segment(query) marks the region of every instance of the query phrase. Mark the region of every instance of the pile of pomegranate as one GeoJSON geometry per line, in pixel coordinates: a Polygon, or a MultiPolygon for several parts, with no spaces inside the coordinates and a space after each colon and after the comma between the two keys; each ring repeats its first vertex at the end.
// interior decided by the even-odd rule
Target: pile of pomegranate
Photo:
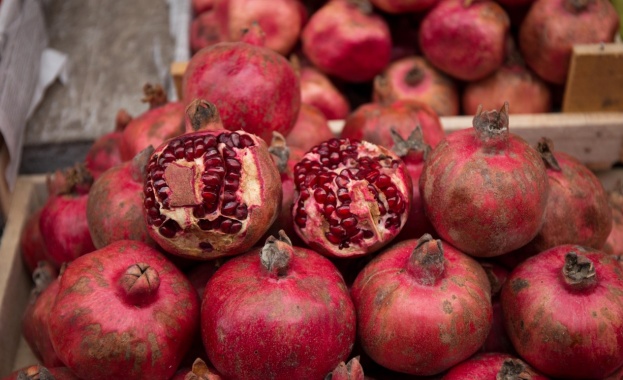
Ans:
{"type": "MultiPolygon", "coordinates": [[[[529,27],[541,30],[562,11],[570,14],[558,22],[608,25],[608,2],[597,0],[473,1],[372,0],[275,1],[268,10],[260,0],[194,0],[194,12],[206,16],[210,26],[193,26],[213,41],[195,54],[184,77],[184,98],[170,103],[158,85],[143,87],[150,108],[135,118],[120,110],[115,131],[95,142],[85,163],[48,175],[48,201],[28,218],[21,235],[22,257],[35,285],[23,319],[23,334],[38,362],[3,379],[242,379],[378,380],[387,379],[621,379],[623,371],[623,185],[608,194],[593,172],[545,138],[533,147],[513,132],[513,97],[487,89],[473,92],[480,100],[470,126],[446,136],[438,114],[460,109],[453,77],[465,81],[487,81],[512,75],[539,80],[537,75],[508,57],[519,52],[508,47],[515,17],[506,12],[528,10],[520,34],[530,46],[546,46],[529,27]],[[419,19],[419,46],[426,57],[406,58],[391,42],[402,17],[419,19]],[[351,112],[341,91],[354,81],[360,90],[374,78],[367,102],[351,112]],[[335,136],[327,127],[327,118],[346,118],[343,133],[335,136]],[[460,49],[441,39],[458,33],[460,49]],[[295,51],[305,59],[289,61],[281,55],[295,51]],[[590,12],[599,13],[599,23],[590,20],[590,12]]],[[[548,52],[549,65],[564,66],[561,52],[548,52]]],[[[539,64],[519,43],[529,68],[539,64]]]]}

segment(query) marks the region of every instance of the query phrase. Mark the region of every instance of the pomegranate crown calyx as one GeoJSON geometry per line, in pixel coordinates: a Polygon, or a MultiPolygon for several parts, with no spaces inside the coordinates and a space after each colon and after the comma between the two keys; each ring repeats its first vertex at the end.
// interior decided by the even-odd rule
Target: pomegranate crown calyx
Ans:
{"type": "Polygon", "coordinates": [[[280,173],[284,173],[287,168],[287,164],[290,154],[290,150],[287,146],[285,137],[281,134],[279,132],[273,131],[273,135],[270,147],[268,149],[269,153],[276,157],[275,161],[278,169],[280,173]]]}
{"type": "Polygon", "coordinates": [[[154,85],[150,83],[146,83],[143,88],[144,96],[141,101],[145,103],[149,103],[151,109],[153,109],[167,104],[168,100],[166,93],[163,88],[160,84],[154,85]]]}
{"type": "Polygon", "coordinates": [[[435,285],[442,276],[445,270],[445,262],[443,248],[440,240],[434,240],[430,234],[424,234],[418,241],[411,255],[407,264],[408,270],[420,285],[431,286],[435,285]]]}
{"type": "Polygon", "coordinates": [[[260,251],[260,260],[263,267],[272,275],[276,277],[282,277],[286,276],[290,266],[290,262],[292,258],[293,250],[291,241],[284,231],[280,229],[279,234],[279,238],[272,236],[268,237],[265,244],[260,251]]]}
{"type": "Polygon", "coordinates": [[[266,36],[258,21],[253,21],[250,27],[246,28],[242,30],[242,36],[241,41],[248,44],[261,47],[265,46],[266,36]]]}
{"type": "Polygon", "coordinates": [[[423,69],[420,67],[416,65],[414,65],[405,75],[404,80],[407,85],[412,87],[416,87],[418,85],[423,81],[425,77],[425,73],[423,69]]]}
{"type": "Polygon", "coordinates": [[[504,361],[500,370],[496,376],[496,380],[532,380],[532,375],[528,371],[526,366],[524,362],[518,359],[509,359],[504,360],[504,361]]]}
{"type": "Polygon", "coordinates": [[[220,379],[220,377],[215,377],[215,375],[210,369],[206,363],[201,359],[197,358],[192,365],[191,372],[185,375],[184,380],[207,380],[216,379],[216,378],[220,379]]]}
{"type": "Polygon", "coordinates": [[[411,151],[416,152],[422,152],[423,154],[424,160],[426,160],[431,149],[429,145],[424,142],[423,133],[420,125],[417,125],[406,140],[392,127],[390,130],[391,137],[394,142],[392,149],[393,152],[400,157],[406,157],[411,151]]]}
{"type": "Polygon", "coordinates": [[[212,103],[202,99],[194,99],[187,107],[185,111],[193,131],[216,129],[223,129],[221,118],[217,107],[212,103]]]}
{"type": "MultiPolygon", "coordinates": [[[[28,373],[24,370],[18,372],[17,376],[17,380],[30,380],[34,379],[43,380],[56,380],[56,377],[51,374],[47,368],[42,366],[38,366],[37,373],[28,373]]],[[[30,371],[30,368],[26,370],[30,371]]]]}
{"type": "Polygon", "coordinates": [[[150,301],[157,292],[160,284],[160,280],[158,271],[147,263],[137,263],[128,267],[121,277],[119,279],[119,284],[124,291],[130,303],[137,305],[150,301]]]}
{"type": "Polygon", "coordinates": [[[340,362],[336,368],[330,373],[326,376],[324,380],[364,380],[364,372],[359,360],[359,356],[355,356],[357,357],[352,358],[348,363],[340,362]]]}
{"type": "Polygon", "coordinates": [[[595,0],[566,0],[563,4],[564,8],[568,11],[574,14],[577,14],[582,12],[586,10],[590,4],[595,2],[595,0]]]}
{"type": "Polygon", "coordinates": [[[477,135],[481,141],[486,142],[490,140],[494,140],[506,139],[509,133],[509,103],[506,101],[500,110],[482,111],[482,105],[479,106],[473,121],[473,127],[475,128],[477,135]]]}
{"type": "Polygon", "coordinates": [[[569,251],[565,257],[565,263],[563,267],[563,273],[566,283],[574,287],[583,288],[596,283],[596,270],[592,261],[583,255],[579,255],[573,251],[569,251]]]}
{"type": "Polygon", "coordinates": [[[553,150],[553,142],[550,138],[542,137],[537,144],[537,150],[541,156],[541,157],[547,168],[560,172],[562,170],[557,160],[554,155],[553,150]]]}

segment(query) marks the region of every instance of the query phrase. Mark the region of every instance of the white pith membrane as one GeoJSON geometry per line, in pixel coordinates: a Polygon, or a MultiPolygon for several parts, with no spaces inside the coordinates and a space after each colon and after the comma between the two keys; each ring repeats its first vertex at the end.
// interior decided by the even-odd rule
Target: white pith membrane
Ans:
{"type": "Polygon", "coordinates": [[[192,256],[201,256],[213,251],[230,251],[246,234],[250,214],[262,204],[262,189],[256,151],[259,143],[256,136],[241,131],[231,132],[211,133],[216,139],[216,144],[210,148],[206,143],[205,154],[193,154],[191,161],[186,158],[165,159],[167,152],[176,140],[183,141],[192,140],[194,144],[201,139],[205,142],[209,135],[201,132],[184,135],[169,141],[166,146],[162,146],[151,156],[147,169],[147,176],[144,190],[145,196],[145,208],[149,210],[147,197],[151,194],[155,199],[161,222],[147,211],[147,222],[154,235],[158,236],[157,242],[166,249],[192,256]],[[218,187],[211,186],[204,182],[205,175],[215,175],[210,169],[219,167],[225,168],[218,187]],[[195,209],[199,206],[208,204],[203,194],[209,192],[217,195],[216,207],[196,215],[195,209]],[[245,141],[252,146],[241,144],[228,144],[218,141],[222,135],[231,136],[248,137],[245,141]],[[239,173],[237,189],[226,185],[225,180],[230,173],[239,173]],[[165,171],[162,176],[165,186],[157,185],[159,178],[155,173],[160,159],[165,171]],[[232,170],[225,162],[228,157],[224,151],[229,151],[230,158],[240,164],[240,170],[232,170]],[[170,225],[172,220],[180,227],[174,234],[163,232],[162,227],[170,225]],[[235,201],[238,207],[233,211],[223,216],[223,207],[235,201]],[[222,160],[220,164],[209,165],[205,162],[218,157],[222,160]],[[216,149],[219,155],[210,154],[211,149],[216,149]]]}
{"type": "Polygon", "coordinates": [[[294,174],[296,190],[293,210],[294,226],[297,232],[306,243],[333,256],[351,256],[362,255],[379,248],[387,243],[398,234],[406,221],[411,200],[407,186],[406,169],[401,159],[389,150],[367,142],[357,142],[346,139],[333,139],[314,148],[304,156],[300,163],[296,165],[294,174]],[[340,162],[334,163],[336,167],[320,164],[321,156],[319,148],[332,142],[336,141],[342,154],[348,146],[355,146],[356,157],[341,158],[340,162]],[[357,179],[358,172],[365,169],[360,160],[365,157],[371,158],[370,162],[376,162],[381,166],[376,168],[379,174],[375,180],[357,179]],[[330,189],[336,197],[335,210],[327,217],[325,208],[326,198],[319,203],[314,194],[318,187],[326,191],[330,189]],[[309,183],[309,174],[316,170],[305,168],[312,165],[308,161],[319,163],[320,173],[329,173],[332,178],[323,185],[317,185],[313,188],[314,183],[309,183]],[[351,171],[350,179],[344,186],[349,197],[338,197],[339,181],[343,186],[345,181],[340,179],[342,171],[347,169],[351,171]],[[356,218],[356,225],[338,237],[340,230],[335,225],[336,220],[341,224],[350,217],[356,218]],[[350,215],[339,216],[337,211],[340,206],[348,206],[350,215]],[[389,177],[390,186],[377,186],[382,175],[389,177]],[[302,172],[307,178],[302,184],[297,178],[302,172]],[[393,198],[392,207],[389,206],[388,198],[393,198]],[[391,186],[396,190],[392,197],[391,186]],[[398,199],[398,206],[394,205],[395,199],[398,199]],[[372,191],[369,186],[373,187],[377,191],[372,191]],[[399,209],[398,214],[392,209],[399,209]],[[307,189],[309,196],[304,193],[307,189]]]}

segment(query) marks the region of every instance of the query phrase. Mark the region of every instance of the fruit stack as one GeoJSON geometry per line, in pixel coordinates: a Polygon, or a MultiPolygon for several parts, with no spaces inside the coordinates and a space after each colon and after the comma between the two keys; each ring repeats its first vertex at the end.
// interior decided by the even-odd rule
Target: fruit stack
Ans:
{"type": "MultiPolygon", "coordinates": [[[[8,379],[454,379],[621,379],[623,368],[623,188],[607,193],[593,173],[570,155],[554,150],[554,142],[545,138],[533,147],[512,132],[511,102],[489,90],[498,106],[476,108],[471,126],[445,136],[435,106],[422,100],[399,98],[388,75],[378,76],[392,56],[389,29],[377,12],[421,11],[420,47],[431,62],[445,32],[468,39],[469,55],[450,47],[436,57],[453,60],[469,73],[492,74],[502,63],[508,18],[500,6],[490,1],[374,1],[375,9],[363,1],[330,0],[302,23],[302,50],[319,69],[309,69],[334,91],[305,92],[304,65],[294,66],[280,54],[293,48],[266,47],[276,29],[252,21],[242,33],[199,50],[188,64],[181,101],[169,102],[158,84],[143,87],[149,110],[134,118],[120,109],[115,131],[95,142],[84,163],[48,176],[48,203],[31,216],[22,236],[22,254],[35,282],[34,296],[23,318],[23,334],[41,364],[14,373],[8,379]],[[349,115],[341,96],[321,71],[342,81],[374,80],[376,102],[363,105],[349,115]],[[333,136],[326,125],[326,110],[310,108],[321,103],[348,120],[340,136],[333,136]],[[307,105],[322,122],[301,121],[307,105]],[[497,31],[500,24],[501,46],[488,44],[497,31]],[[490,57],[476,58],[481,41],[490,57]]],[[[581,9],[607,9],[607,2],[575,0],[556,10],[581,15],[581,9]]],[[[239,2],[260,8],[264,1],[215,1],[212,13],[223,7],[232,18],[239,2]]],[[[539,0],[527,12],[551,16],[539,0]]],[[[289,0],[300,17],[305,20],[302,4],[289,0]]],[[[416,76],[409,67],[397,76],[416,76]]],[[[237,31],[242,21],[237,19],[228,30],[237,31]]],[[[286,7],[272,5],[275,17],[286,7]]],[[[604,10],[598,25],[606,25],[604,10]]]]}

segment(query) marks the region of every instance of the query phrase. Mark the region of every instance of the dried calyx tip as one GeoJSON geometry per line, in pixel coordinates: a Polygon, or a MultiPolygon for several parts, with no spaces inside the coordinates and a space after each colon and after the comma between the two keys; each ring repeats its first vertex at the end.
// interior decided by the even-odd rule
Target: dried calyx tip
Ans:
{"type": "Polygon", "coordinates": [[[150,109],[154,109],[167,103],[168,101],[166,94],[163,88],[160,84],[155,85],[149,84],[151,83],[146,83],[143,88],[144,96],[141,100],[142,102],[150,104],[150,109]]]}
{"type": "Polygon", "coordinates": [[[378,103],[387,105],[393,102],[394,100],[392,93],[390,84],[388,78],[384,75],[377,75],[374,79],[373,84],[375,95],[376,93],[378,103]]]}
{"type": "Polygon", "coordinates": [[[500,370],[496,376],[496,380],[531,380],[532,378],[531,374],[527,370],[525,363],[518,359],[509,359],[504,360],[504,361],[500,370]]]}
{"type": "Polygon", "coordinates": [[[407,85],[414,87],[421,83],[424,78],[425,78],[425,74],[423,70],[419,67],[417,66],[413,66],[405,75],[404,80],[407,85]]]}
{"type": "Polygon", "coordinates": [[[373,7],[370,1],[368,0],[348,0],[349,3],[355,6],[364,14],[369,15],[373,13],[373,7]]]}
{"type": "Polygon", "coordinates": [[[290,151],[287,145],[285,137],[281,134],[279,132],[273,131],[273,135],[272,139],[271,144],[268,150],[272,155],[276,157],[276,164],[280,173],[286,172],[287,164],[290,155],[290,151]]]}
{"type": "Polygon", "coordinates": [[[284,231],[280,229],[278,238],[273,236],[268,237],[265,244],[260,251],[260,260],[262,265],[268,272],[277,276],[278,278],[286,275],[289,268],[290,261],[292,257],[292,245],[291,241],[284,231]]]}
{"type": "Polygon", "coordinates": [[[330,373],[326,376],[324,380],[364,380],[364,372],[359,360],[359,356],[352,358],[348,363],[340,362],[336,368],[330,373]]]}
{"type": "Polygon", "coordinates": [[[394,145],[391,150],[400,157],[404,157],[412,151],[415,152],[422,152],[424,155],[424,159],[426,159],[431,149],[429,145],[425,143],[422,130],[420,125],[417,125],[406,140],[393,128],[390,128],[390,132],[394,145]]]}
{"type": "Polygon", "coordinates": [[[49,370],[45,367],[38,365],[34,371],[34,367],[30,367],[24,370],[19,371],[17,375],[17,380],[56,380],[56,377],[51,374],[49,370]]]}
{"type": "Polygon", "coordinates": [[[595,2],[595,0],[566,0],[564,3],[564,8],[573,13],[578,13],[584,11],[589,5],[590,4],[595,2]]]}
{"type": "Polygon", "coordinates": [[[563,267],[563,272],[565,280],[569,285],[576,286],[580,286],[593,284],[596,280],[596,271],[593,262],[583,255],[578,255],[576,252],[572,251],[565,255],[565,263],[563,267]]]}
{"type": "Polygon", "coordinates": [[[547,167],[555,171],[560,171],[562,170],[557,160],[554,155],[553,150],[553,142],[550,138],[542,137],[537,144],[537,150],[541,156],[542,159],[547,167]]]}
{"type": "Polygon", "coordinates": [[[49,262],[43,261],[39,261],[37,265],[32,274],[32,278],[35,285],[34,289],[32,291],[32,295],[36,297],[42,292],[53,282],[56,277],[56,272],[53,266],[49,262]]]}
{"type": "Polygon", "coordinates": [[[187,107],[185,111],[187,116],[188,117],[193,131],[198,131],[206,128],[210,124],[221,124],[221,120],[220,115],[215,105],[212,103],[202,99],[194,99],[187,107]]]}
{"type": "Polygon", "coordinates": [[[443,248],[440,240],[436,240],[429,234],[424,234],[418,241],[411,255],[408,263],[408,267],[411,273],[418,282],[423,285],[428,286],[433,286],[443,274],[445,266],[443,248]]]}
{"type": "Polygon", "coordinates": [[[507,135],[509,127],[509,103],[504,101],[504,104],[500,110],[482,111],[482,104],[479,106],[473,120],[473,125],[477,132],[479,137],[484,141],[500,136],[507,135]]]}

